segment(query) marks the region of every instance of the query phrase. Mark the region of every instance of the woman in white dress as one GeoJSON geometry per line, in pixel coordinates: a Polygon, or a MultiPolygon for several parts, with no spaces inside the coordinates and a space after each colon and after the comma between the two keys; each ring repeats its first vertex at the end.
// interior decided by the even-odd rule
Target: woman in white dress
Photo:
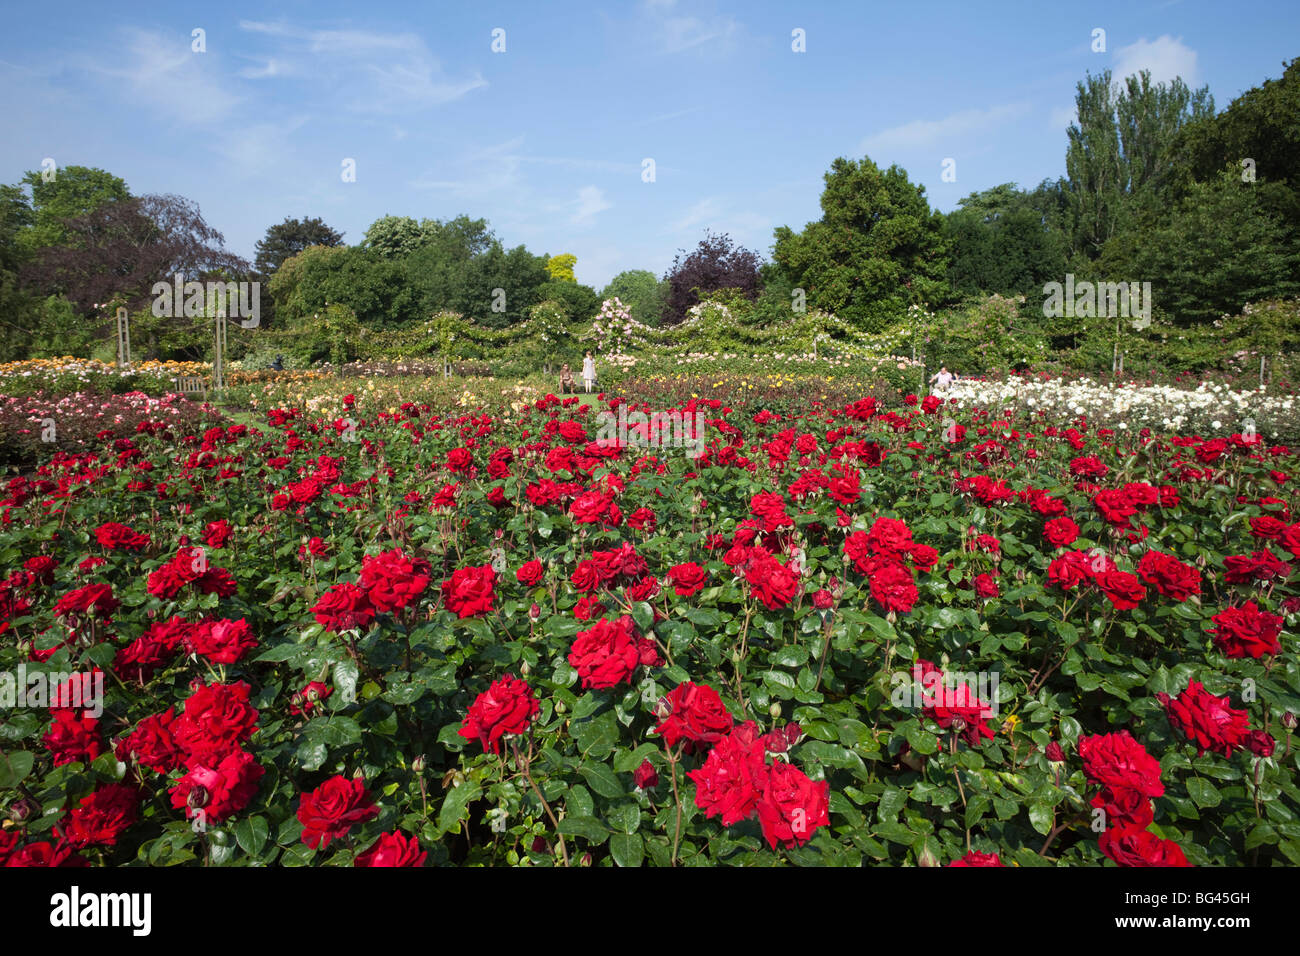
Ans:
{"type": "Polygon", "coordinates": [[[595,362],[591,351],[587,351],[584,358],[583,365],[582,374],[585,390],[588,394],[592,391],[596,377],[595,362]]]}

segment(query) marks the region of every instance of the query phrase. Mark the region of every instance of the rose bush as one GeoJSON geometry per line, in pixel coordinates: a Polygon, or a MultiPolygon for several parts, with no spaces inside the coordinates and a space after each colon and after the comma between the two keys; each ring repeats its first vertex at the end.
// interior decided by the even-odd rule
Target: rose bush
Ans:
{"type": "Polygon", "coordinates": [[[861,865],[1300,865],[1300,794],[1292,736],[1300,706],[1294,565],[1300,558],[1300,516],[1293,513],[1297,453],[1248,429],[1225,436],[1111,427],[1065,408],[887,395],[764,396],[720,387],[704,398],[674,393],[673,411],[708,424],[703,448],[625,446],[597,441],[600,411],[670,392],[631,384],[619,398],[503,400],[448,409],[355,393],[265,409],[257,427],[177,418],[125,434],[110,430],[0,485],[0,673],[104,677],[101,705],[60,695],[1,698],[0,865],[861,865]]]}

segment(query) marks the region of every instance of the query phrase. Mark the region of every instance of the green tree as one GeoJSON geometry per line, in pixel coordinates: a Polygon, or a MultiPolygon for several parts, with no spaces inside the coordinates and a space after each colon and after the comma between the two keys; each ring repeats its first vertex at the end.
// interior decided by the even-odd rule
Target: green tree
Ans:
{"type": "Polygon", "coordinates": [[[1005,184],[970,195],[959,202],[959,209],[945,217],[945,233],[951,244],[951,262],[947,278],[954,289],[963,294],[993,293],[1032,296],[1048,281],[1061,279],[1066,270],[1066,249],[1068,240],[1054,211],[1055,204],[1052,188],[1046,183],[1030,194],[1017,189],[1014,184],[1005,184]]]}
{"type": "Polygon", "coordinates": [[[858,161],[837,157],[826,176],[821,200],[822,218],[798,233],[783,225],[775,231],[774,257],[794,287],[804,289],[809,306],[831,312],[865,330],[876,330],[905,311],[908,305],[942,302],[951,295],[946,280],[948,244],[943,235],[942,216],[930,208],[921,185],[914,185],[897,164],[882,172],[868,157],[858,161]]]}
{"type": "Polygon", "coordinates": [[[47,180],[42,172],[32,171],[25,173],[21,182],[30,189],[31,216],[28,225],[19,235],[19,244],[27,254],[46,247],[68,244],[71,238],[65,221],[95,211],[107,203],[128,200],[131,196],[124,180],[101,169],[72,165],[53,171],[53,178],[47,180]]]}
{"type": "Polygon", "coordinates": [[[1151,85],[1149,70],[1127,78],[1122,85],[1113,82],[1109,69],[1096,77],[1089,75],[1076,86],[1076,121],[1069,126],[1066,164],[1071,212],[1074,224],[1072,250],[1095,259],[1103,244],[1126,228],[1142,207],[1158,206],[1160,190],[1171,183],[1175,168],[1175,142],[1183,126],[1213,114],[1214,106],[1207,86],[1193,92],[1181,79],[1151,85]]]}
{"type": "Polygon", "coordinates": [[[415,252],[429,237],[428,232],[424,226],[412,217],[387,215],[373,222],[365,233],[362,245],[383,259],[401,259],[415,252]]]}
{"type": "Polygon", "coordinates": [[[613,278],[600,293],[600,300],[618,298],[634,319],[646,325],[657,326],[661,322],[668,284],[647,270],[629,270],[620,273],[613,278]]]}
{"type": "Polygon", "coordinates": [[[284,221],[269,227],[264,238],[256,242],[254,267],[261,276],[268,279],[284,261],[312,246],[334,247],[342,244],[343,234],[329,226],[320,218],[291,219],[286,217],[284,221]]]}

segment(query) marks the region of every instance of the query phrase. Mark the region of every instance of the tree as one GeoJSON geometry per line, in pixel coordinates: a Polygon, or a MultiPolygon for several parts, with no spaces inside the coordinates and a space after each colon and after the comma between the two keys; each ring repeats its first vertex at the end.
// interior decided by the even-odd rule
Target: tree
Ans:
{"type": "Polygon", "coordinates": [[[570,321],[581,323],[587,322],[593,318],[600,309],[601,298],[592,287],[574,282],[553,279],[538,286],[535,293],[537,301],[553,301],[562,305],[570,321]]]}
{"type": "Polygon", "coordinates": [[[22,230],[30,226],[32,211],[20,186],[0,186],[0,331],[0,363],[25,357],[28,348],[30,333],[35,324],[31,313],[35,305],[20,285],[20,272],[27,253],[19,244],[19,236],[22,230]]]}
{"type": "Polygon", "coordinates": [[[959,209],[945,217],[945,233],[951,244],[951,262],[947,278],[954,289],[963,294],[992,293],[1033,296],[1048,281],[1061,279],[1066,270],[1066,248],[1068,241],[1055,210],[1051,187],[1046,183],[1032,193],[1021,191],[1012,184],[1004,184],[970,195],[959,202],[959,209]]]}
{"type": "Polygon", "coordinates": [[[577,259],[576,255],[570,254],[563,254],[548,258],[546,267],[548,274],[552,280],[576,282],[574,269],[577,259]]]}
{"type": "Polygon", "coordinates": [[[82,316],[92,315],[95,306],[120,296],[133,311],[152,301],[152,286],[159,281],[170,281],[176,272],[194,280],[211,274],[242,275],[249,271],[249,263],[225,249],[222,234],[205,223],[196,203],[175,195],[150,195],[104,203],[90,211],[64,221],[65,239],[61,244],[41,248],[23,270],[23,278],[43,294],[64,294],[82,316]]]}
{"type": "Polygon", "coordinates": [[[727,234],[716,235],[709,232],[690,253],[680,249],[664,279],[667,286],[663,316],[665,324],[677,324],[685,319],[690,308],[698,303],[702,295],[728,288],[738,289],[750,300],[757,298],[761,288],[759,271],[763,261],[757,253],[734,244],[727,234]]]}
{"type": "Polygon", "coordinates": [[[1095,259],[1105,242],[1126,228],[1140,207],[1158,204],[1160,191],[1172,182],[1175,165],[1174,144],[1183,125],[1213,115],[1213,101],[1206,86],[1194,92],[1180,79],[1152,86],[1149,70],[1127,78],[1122,86],[1112,81],[1109,69],[1096,77],[1089,75],[1076,86],[1076,122],[1069,127],[1066,163],[1074,231],[1072,249],[1095,259]]]}
{"type": "Polygon", "coordinates": [[[910,304],[931,305],[946,301],[951,295],[946,281],[948,244],[943,235],[942,215],[929,209],[923,186],[911,184],[904,170],[894,164],[883,172],[868,157],[856,161],[837,157],[824,177],[826,185],[821,197],[822,218],[798,233],[783,225],[776,230],[773,256],[793,286],[804,290],[809,306],[833,313],[864,330],[875,330],[902,315],[910,304]]]}
{"type": "Polygon", "coordinates": [[[337,304],[348,307],[360,324],[376,328],[398,327],[422,317],[404,262],[391,261],[369,248],[312,246],[284,262],[271,279],[268,288],[278,314],[291,323],[301,323],[337,304]]]}
{"type": "Polygon", "coordinates": [[[18,238],[21,247],[28,256],[43,248],[65,244],[70,240],[67,221],[93,212],[110,203],[121,202],[132,198],[124,180],[101,169],[73,165],[55,170],[52,179],[46,179],[42,172],[28,171],[21,182],[31,190],[30,216],[18,238]]]}
{"type": "Polygon", "coordinates": [[[389,259],[398,259],[406,257],[418,249],[428,238],[427,230],[412,217],[387,215],[375,221],[366,231],[362,245],[382,258],[389,259]]]}
{"type": "Polygon", "coordinates": [[[662,318],[668,285],[648,270],[628,270],[616,275],[600,293],[600,300],[618,298],[635,320],[647,325],[657,326],[662,318]]]}
{"type": "Polygon", "coordinates": [[[261,276],[268,279],[280,266],[283,262],[311,246],[335,247],[342,243],[343,234],[330,227],[320,218],[291,219],[287,217],[283,222],[269,227],[264,238],[256,243],[254,267],[261,276]]]}
{"type": "Polygon", "coordinates": [[[525,320],[530,307],[538,301],[536,289],[548,280],[545,258],[529,253],[523,245],[507,251],[482,219],[474,220],[462,215],[448,222],[428,222],[426,239],[404,261],[421,314],[426,317],[442,310],[451,310],[476,319],[492,327],[502,327],[525,320]]]}

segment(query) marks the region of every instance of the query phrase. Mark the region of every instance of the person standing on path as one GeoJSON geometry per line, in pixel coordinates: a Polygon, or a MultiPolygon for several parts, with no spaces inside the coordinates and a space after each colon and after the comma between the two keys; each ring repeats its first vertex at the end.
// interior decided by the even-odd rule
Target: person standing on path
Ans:
{"type": "Polygon", "coordinates": [[[591,394],[596,377],[595,363],[591,352],[589,349],[585,355],[583,363],[582,375],[584,382],[585,391],[591,394]]]}

